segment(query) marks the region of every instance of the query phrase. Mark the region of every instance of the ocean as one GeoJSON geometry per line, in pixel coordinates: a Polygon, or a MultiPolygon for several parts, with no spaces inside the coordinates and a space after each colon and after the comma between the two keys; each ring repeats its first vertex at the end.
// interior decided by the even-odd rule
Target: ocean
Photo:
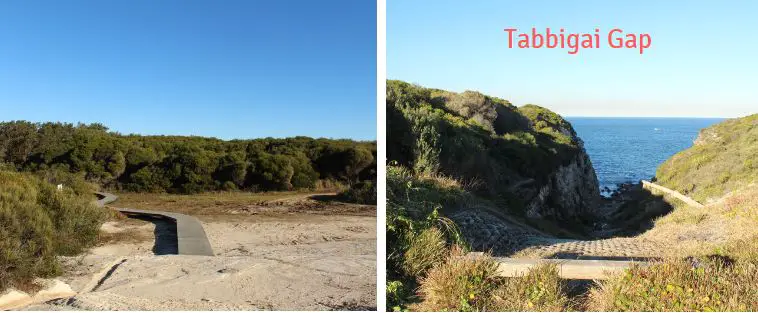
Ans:
{"type": "MultiPolygon", "coordinates": [[[[657,167],[670,157],[680,151],[691,147],[700,129],[710,126],[723,120],[719,118],[615,118],[583,117],[568,117],[567,119],[573,126],[579,137],[584,141],[584,145],[598,176],[601,192],[607,187],[612,191],[621,183],[635,183],[640,180],[654,178],[657,167]]],[[[607,196],[608,192],[602,193],[607,196]]]]}

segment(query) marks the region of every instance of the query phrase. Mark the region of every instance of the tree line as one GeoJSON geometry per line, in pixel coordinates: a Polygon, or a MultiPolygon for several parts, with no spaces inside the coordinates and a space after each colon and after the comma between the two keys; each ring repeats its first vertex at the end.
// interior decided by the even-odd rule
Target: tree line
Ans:
{"type": "Polygon", "coordinates": [[[110,131],[102,124],[75,124],[57,122],[35,123],[24,121],[0,122],[0,161],[13,166],[18,170],[57,175],[72,173],[106,187],[138,192],[196,193],[204,191],[227,190],[267,191],[324,188],[349,185],[368,180],[376,180],[376,142],[302,137],[231,140],[192,136],[158,136],[124,135],[110,131]]]}

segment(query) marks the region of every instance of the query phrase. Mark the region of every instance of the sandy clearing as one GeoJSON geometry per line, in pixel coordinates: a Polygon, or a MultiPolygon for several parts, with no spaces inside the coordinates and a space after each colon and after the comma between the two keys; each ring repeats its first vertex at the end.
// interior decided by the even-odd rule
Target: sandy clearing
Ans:
{"type": "Polygon", "coordinates": [[[26,308],[30,310],[292,310],[373,309],[376,305],[376,218],[367,216],[293,214],[282,214],[276,216],[240,215],[201,216],[201,221],[216,254],[212,257],[200,256],[155,255],[153,237],[156,232],[154,224],[129,220],[109,223],[102,228],[110,233],[129,230],[131,237],[139,238],[144,236],[150,240],[110,244],[94,248],[86,255],[63,258],[66,274],[59,278],[81,293],[72,298],[26,308]],[[119,264],[101,284],[92,284],[93,276],[115,261],[119,264]],[[93,291],[81,290],[87,284],[96,286],[93,291]]]}

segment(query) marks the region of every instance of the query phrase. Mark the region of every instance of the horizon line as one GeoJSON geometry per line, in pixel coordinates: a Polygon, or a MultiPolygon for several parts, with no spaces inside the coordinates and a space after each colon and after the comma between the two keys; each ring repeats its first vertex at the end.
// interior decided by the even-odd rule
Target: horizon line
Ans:
{"type": "Polygon", "coordinates": [[[641,119],[667,119],[665,118],[674,119],[725,119],[740,118],[738,117],[732,117],[714,116],[710,117],[698,116],[593,116],[571,115],[561,115],[565,118],[618,118],[641,119]]]}

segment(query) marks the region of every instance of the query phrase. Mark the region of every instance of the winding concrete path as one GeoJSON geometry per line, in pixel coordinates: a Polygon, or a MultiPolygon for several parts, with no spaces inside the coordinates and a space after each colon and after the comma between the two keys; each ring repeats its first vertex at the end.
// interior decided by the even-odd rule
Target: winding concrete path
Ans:
{"type": "Polygon", "coordinates": [[[642,180],[643,188],[650,189],[655,189],[670,195],[682,201],[691,206],[698,208],[702,208],[705,206],[698,202],[693,199],[682,194],[676,191],[654,183],[646,180],[642,180]]]}
{"type": "MultiPolygon", "coordinates": [[[[121,208],[113,208],[128,216],[139,216],[165,218],[171,219],[176,223],[176,227],[178,250],[178,254],[183,255],[196,255],[215,256],[212,248],[200,221],[194,217],[182,214],[170,212],[121,208]]],[[[96,202],[99,207],[102,207],[117,200],[117,196],[109,193],[101,192],[94,193],[100,197],[96,202]]]]}

